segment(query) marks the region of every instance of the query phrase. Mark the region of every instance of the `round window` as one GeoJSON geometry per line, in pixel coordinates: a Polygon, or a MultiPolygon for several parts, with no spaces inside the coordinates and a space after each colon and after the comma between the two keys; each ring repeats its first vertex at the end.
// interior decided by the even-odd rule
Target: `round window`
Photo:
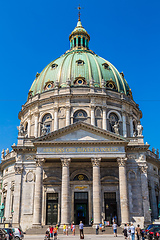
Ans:
{"type": "Polygon", "coordinates": [[[81,84],[79,85],[83,84],[83,80],[79,79],[81,80],[78,80],[78,84],[81,84]]]}

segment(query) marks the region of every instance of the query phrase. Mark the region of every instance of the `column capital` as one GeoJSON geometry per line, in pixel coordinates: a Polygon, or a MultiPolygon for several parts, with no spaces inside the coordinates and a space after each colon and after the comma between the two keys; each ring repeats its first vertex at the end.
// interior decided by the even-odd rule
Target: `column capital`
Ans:
{"type": "Polygon", "coordinates": [[[21,175],[23,171],[23,167],[21,163],[20,165],[18,164],[17,163],[14,167],[16,176],[17,175],[21,175]]]}
{"type": "Polygon", "coordinates": [[[35,157],[36,167],[41,167],[45,161],[45,159],[43,158],[40,159],[36,158],[35,157]]]}
{"type": "Polygon", "coordinates": [[[58,112],[58,106],[54,106],[53,110],[54,108],[54,111],[58,112]]]}
{"type": "Polygon", "coordinates": [[[98,166],[99,167],[100,166],[101,158],[91,158],[92,165],[93,167],[98,166]]]}
{"type": "Polygon", "coordinates": [[[63,167],[69,167],[69,164],[71,160],[71,158],[61,158],[62,166],[63,167]]]}
{"type": "Polygon", "coordinates": [[[127,158],[117,158],[117,160],[119,167],[125,167],[126,166],[127,158]]]}
{"type": "Polygon", "coordinates": [[[146,164],[144,165],[140,165],[138,166],[140,170],[141,173],[147,173],[148,166],[146,164]]]}

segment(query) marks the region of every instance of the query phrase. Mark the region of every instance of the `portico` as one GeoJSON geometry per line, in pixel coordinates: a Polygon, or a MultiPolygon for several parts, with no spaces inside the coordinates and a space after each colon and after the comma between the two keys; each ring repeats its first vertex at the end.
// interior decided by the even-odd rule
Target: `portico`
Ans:
{"type": "MultiPolygon", "coordinates": [[[[127,141],[121,137],[85,123],[79,122],[65,128],[65,133],[61,133],[61,129],[46,136],[37,139],[34,143],[37,149],[36,159],[39,159],[39,163],[43,158],[43,178],[42,191],[49,193],[54,193],[57,198],[57,206],[55,201],[55,205],[51,208],[55,207],[58,210],[52,209],[51,211],[56,212],[58,217],[54,218],[62,224],[64,223],[68,224],[73,221],[77,222],[81,219],[88,225],[92,216],[94,220],[94,224],[96,224],[109,219],[110,221],[113,216],[107,217],[106,205],[104,205],[105,197],[107,192],[116,194],[116,198],[115,202],[117,209],[110,213],[110,215],[117,214],[119,222],[124,219],[124,223],[128,218],[128,207],[127,190],[125,182],[126,180],[126,172],[121,170],[120,159],[122,162],[126,155],[125,148],[127,141]],[[119,189],[120,191],[120,196],[126,193],[125,198],[125,204],[123,203],[126,212],[120,211],[120,206],[123,201],[119,201],[119,189]],[[111,170],[110,174],[105,175],[105,170],[107,171],[111,170]],[[85,134],[85,139],[83,138],[83,134],[85,134]]],[[[37,198],[39,202],[42,201],[46,211],[43,212],[43,224],[46,224],[48,220],[47,203],[49,195],[42,193],[42,197],[37,198]]],[[[41,174],[39,170],[37,173],[41,174]]]]}

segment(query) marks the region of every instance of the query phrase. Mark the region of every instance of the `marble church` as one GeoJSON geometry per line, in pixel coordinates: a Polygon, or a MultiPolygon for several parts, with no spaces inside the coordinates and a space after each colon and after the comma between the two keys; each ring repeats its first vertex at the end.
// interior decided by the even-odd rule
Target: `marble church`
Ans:
{"type": "Polygon", "coordinates": [[[18,115],[20,122],[18,129],[18,142],[12,146],[12,151],[3,150],[0,167],[2,175],[2,194],[1,201],[4,205],[4,221],[12,222],[13,227],[21,226],[23,230],[44,225],[71,223],[73,220],[77,225],[81,219],[85,225],[89,225],[92,217],[94,224],[107,222],[112,224],[112,218],[116,216],[119,225],[129,222],[144,224],[148,223],[153,219],[158,218],[159,187],[159,175],[160,169],[159,152],[154,149],[150,152],[149,145],[143,141],[143,128],[141,124],[142,113],[138,105],[133,99],[132,93],[123,73],[118,71],[110,62],[99,56],[89,48],[90,35],[83,27],[79,16],[77,25],[69,36],[70,48],[61,56],[47,65],[41,73],[37,73],[29,92],[27,100],[18,115]]]}

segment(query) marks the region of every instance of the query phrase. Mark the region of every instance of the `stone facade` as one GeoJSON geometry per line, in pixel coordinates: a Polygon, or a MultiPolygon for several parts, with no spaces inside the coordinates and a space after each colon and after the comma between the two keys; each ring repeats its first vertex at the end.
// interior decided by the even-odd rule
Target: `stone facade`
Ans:
{"type": "MultiPolygon", "coordinates": [[[[5,206],[5,221],[12,221],[13,226],[21,226],[23,230],[37,226],[56,223],[70,223],[74,220],[77,225],[80,219],[87,225],[93,216],[94,224],[106,221],[112,223],[112,219],[116,214],[119,225],[128,222],[135,222],[145,224],[158,217],[159,187],[159,172],[160,168],[159,153],[148,149],[149,145],[144,143],[140,121],[142,114],[138,106],[133,100],[132,95],[111,89],[105,86],[102,78],[100,86],[96,85],[89,79],[91,85],[72,87],[69,80],[62,80],[67,84],[62,88],[58,82],[54,82],[54,88],[34,95],[30,94],[27,101],[22,107],[19,116],[21,124],[18,128],[19,132],[17,145],[12,146],[12,152],[2,150],[1,171],[3,175],[2,192],[2,201],[5,206]]],[[[52,85],[51,81],[46,83],[52,85]]],[[[113,81],[111,87],[115,86],[113,81]]],[[[82,50],[87,51],[83,46],[82,50]]]]}

